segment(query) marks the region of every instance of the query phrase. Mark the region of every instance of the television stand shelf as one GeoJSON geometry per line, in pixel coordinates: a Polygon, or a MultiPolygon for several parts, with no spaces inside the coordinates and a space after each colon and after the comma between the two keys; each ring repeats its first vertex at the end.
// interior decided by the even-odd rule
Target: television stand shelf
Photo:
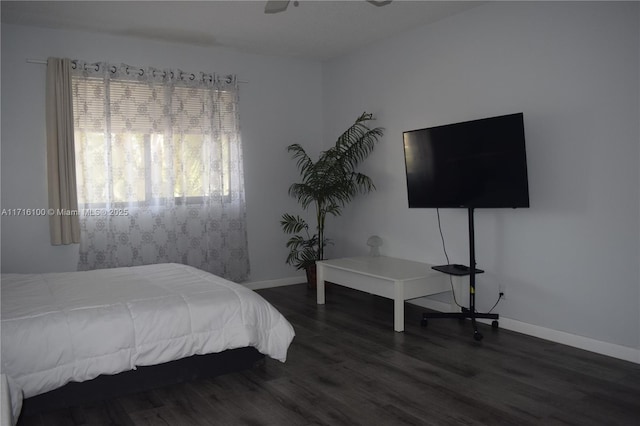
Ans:
{"type": "MultiPolygon", "coordinates": [[[[470,275],[471,271],[469,267],[464,265],[456,264],[448,264],[444,265],[434,266],[431,268],[437,271],[456,276],[466,276],[470,275]]],[[[475,274],[479,274],[485,271],[475,268],[475,274]]]]}

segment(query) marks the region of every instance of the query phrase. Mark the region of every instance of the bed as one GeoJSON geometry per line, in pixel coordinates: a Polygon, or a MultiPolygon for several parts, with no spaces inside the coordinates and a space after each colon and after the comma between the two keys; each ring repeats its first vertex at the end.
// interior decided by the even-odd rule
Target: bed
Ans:
{"type": "Polygon", "coordinates": [[[154,366],[204,354],[215,354],[252,346],[260,353],[282,362],[286,360],[288,348],[295,334],[292,326],[274,307],[252,290],[198,269],[181,264],[159,264],[81,272],[34,274],[3,274],[1,286],[2,374],[6,379],[9,399],[15,420],[20,411],[22,398],[31,398],[75,382],[82,382],[148,366],[154,366]]]}

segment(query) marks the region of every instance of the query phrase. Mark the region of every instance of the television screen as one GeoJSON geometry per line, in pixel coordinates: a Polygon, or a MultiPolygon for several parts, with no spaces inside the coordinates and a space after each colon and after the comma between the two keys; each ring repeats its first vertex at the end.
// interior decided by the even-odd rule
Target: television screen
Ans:
{"type": "Polygon", "coordinates": [[[512,114],[404,132],[403,137],[409,208],[506,208],[529,207],[529,201],[523,113],[512,114]]]}

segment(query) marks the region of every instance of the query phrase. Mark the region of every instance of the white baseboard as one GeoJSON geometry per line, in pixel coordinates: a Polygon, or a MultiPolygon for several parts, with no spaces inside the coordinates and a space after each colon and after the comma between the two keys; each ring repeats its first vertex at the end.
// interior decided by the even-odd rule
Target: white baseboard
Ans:
{"type": "Polygon", "coordinates": [[[240,283],[244,286],[250,289],[254,290],[270,288],[291,285],[305,283],[308,281],[305,275],[301,276],[270,280],[240,283]]]}
{"type": "MultiPolygon", "coordinates": [[[[586,337],[526,323],[501,316],[499,320],[500,327],[509,330],[573,347],[635,363],[640,365],[640,348],[633,348],[601,341],[586,337]]],[[[283,286],[306,283],[306,276],[294,277],[272,280],[242,283],[245,287],[255,290],[283,286]]],[[[407,302],[441,312],[447,312],[451,310],[451,305],[447,303],[428,299],[415,299],[407,302]]],[[[490,320],[479,319],[478,321],[490,325],[490,320]]]]}
{"type": "MultiPolygon", "coordinates": [[[[499,322],[501,328],[566,345],[615,358],[640,364],[640,349],[628,347],[601,341],[590,338],[526,323],[501,316],[499,322]]],[[[443,302],[425,299],[416,299],[408,302],[420,306],[437,311],[446,312],[451,311],[451,305],[443,302]]],[[[490,324],[490,320],[479,319],[478,322],[490,324]]]]}

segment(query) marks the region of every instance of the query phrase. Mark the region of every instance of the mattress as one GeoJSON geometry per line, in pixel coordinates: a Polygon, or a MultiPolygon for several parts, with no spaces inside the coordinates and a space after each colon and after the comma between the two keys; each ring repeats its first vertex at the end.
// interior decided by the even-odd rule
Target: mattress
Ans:
{"type": "Polygon", "coordinates": [[[215,353],[234,348],[252,346],[262,353],[282,362],[286,360],[288,348],[295,334],[292,326],[273,306],[252,290],[227,280],[189,266],[176,264],[159,264],[133,267],[77,272],[37,274],[3,274],[1,285],[1,336],[2,374],[6,375],[14,413],[19,413],[21,397],[28,398],[60,387],[71,381],[81,382],[92,379],[101,374],[114,374],[141,366],[154,365],[197,354],[215,353]]]}

